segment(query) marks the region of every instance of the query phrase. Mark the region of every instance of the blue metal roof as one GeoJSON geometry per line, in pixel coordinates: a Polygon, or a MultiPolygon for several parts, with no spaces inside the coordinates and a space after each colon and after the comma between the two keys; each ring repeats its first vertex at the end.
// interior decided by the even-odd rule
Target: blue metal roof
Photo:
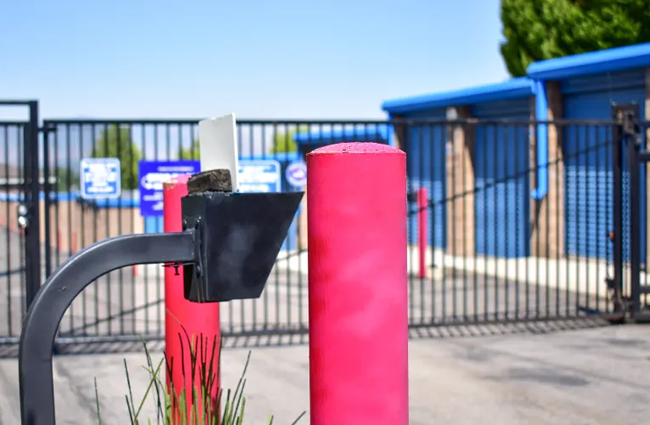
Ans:
{"type": "Polygon", "coordinates": [[[466,89],[434,94],[410,97],[385,101],[382,105],[383,110],[392,114],[413,112],[422,110],[474,104],[480,102],[493,101],[532,96],[534,93],[534,84],[532,80],[526,77],[521,77],[509,80],[505,82],[466,89]]]}
{"type": "Polygon", "coordinates": [[[333,143],[361,141],[387,141],[389,136],[389,130],[386,124],[361,126],[353,128],[340,130],[328,131],[317,131],[313,130],[309,132],[298,132],[293,135],[293,140],[299,144],[312,144],[333,143]]]}
{"type": "Polygon", "coordinates": [[[589,74],[595,74],[650,66],[650,43],[644,43],[635,45],[622,47],[575,55],[535,62],[529,65],[527,71],[528,77],[538,80],[557,80],[589,74]]]}

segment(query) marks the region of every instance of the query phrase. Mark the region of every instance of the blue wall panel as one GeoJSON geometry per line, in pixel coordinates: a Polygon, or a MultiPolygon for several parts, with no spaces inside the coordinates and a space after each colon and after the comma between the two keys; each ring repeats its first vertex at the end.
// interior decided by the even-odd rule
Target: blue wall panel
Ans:
{"type": "MultiPolygon", "coordinates": [[[[613,259],[613,244],[606,238],[607,232],[613,230],[613,193],[612,130],[610,125],[569,125],[563,132],[563,143],[565,190],[565,254],[573,255],[613,259]]],[[[640,106],[641,117],[645,117],[645,77],[643,71],[591,76],[562,81],[564,119],[591,119],[612,120],[611,103],[615,102],[621,104],[635,102],[640,106]]],[[[646,239],[645,170],[641,167],[641,191],[639,195],[642,203],[641,224],[642,239],[641,258],[645,263],[646,239]]],[[[629,213],[627,196],[624,195],[624,227],[629,228],[627,220],[629,213]]],[[[625,195],[629,177],[624,171],[623,179],[625,195]]],[[[624,258],[629,258],[627,239],[624,243],[624,258]]]]}
{"type": "MultiPolygon", "coordinates": [[[[409,126],[407,132],[407,138],[404,148],[407,154],[408,192],[413,193],[421,188],[426,188],[429,200],[433,205],[428,208],[427,213],[428,228],[427,233],[428,245],[442,248],[446,246],[446,204],[445,200],[446,194],[446,149],[447,127],[443,124],[423,124],[409,126]]],[[[408,238],[411,245],[417,243],[418,238],[417,213],[417,202],[409,202],[408,238]]]]}
{"type": "Polygon", "coordinates": [[[477,254],[507,258],[523,257],[529,255],[529,239],[530,235],[529,218],[530,193],[529,176],[529,127],[525,121],[530,120],[531,108],[530,97],[514,100],[476,105],[471,111],[471,116],[481,119],[498,119],[521,120],[521,124],[510,123],[506,124],[492,123],[477,124],[475,134],[474,167],[476,189],[475,208],[475,238],[477,254]]]}

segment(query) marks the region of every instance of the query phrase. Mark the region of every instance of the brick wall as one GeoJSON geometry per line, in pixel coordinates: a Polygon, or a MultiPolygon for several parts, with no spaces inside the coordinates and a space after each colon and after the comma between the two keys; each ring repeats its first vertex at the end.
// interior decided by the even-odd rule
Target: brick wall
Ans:
{"type": "MultiPolygon", "coordinates": [[[[474,137],[475,129],[472,125],[449,125],[447,133],[447,142],[451,149],[446,150],[446,197],[450,201],[446,202],[447,214],[447,253],[454,255],[471,256],[475,254],[475,197],[474,188],[475,184],[474,165],[472,161],[475,141],[474,137]]],[[[455,113],[458,119],[469,119],[469,107],[455,107],[455,113]]]]}

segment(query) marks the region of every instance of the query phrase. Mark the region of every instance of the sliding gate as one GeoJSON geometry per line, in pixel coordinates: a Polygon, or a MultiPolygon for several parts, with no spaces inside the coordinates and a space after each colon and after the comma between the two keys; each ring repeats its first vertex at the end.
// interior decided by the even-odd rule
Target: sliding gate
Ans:
{"type": "MultiPolygon", "coordinates": [[[[644,243],[645,173],[645,124],[639,121],[637,108],[622,105],[615,108],[615,120],[598,122],[487,120],[461,120],[368,122],[238,121],[239,153],[243,159],[275,161],[279,166],[281,191],[299,190],[285,174],[314,147],[346,140],[395,144],[407,152],[408,191],[429,194],[424,206],[409,201],[408,235],[409,321],[411,328],[421,328],[602,318],[643,318],[646,294],[650,292],[640,248],[644,243]],[[541,158],[534,145],[540,127],[547,126],[548,158],[541,158]],[[565,236],[569,231],[576,246],[592,246],[598,255],[566,248],[565,236]],[[547,176],[547,193],[538,200],[531,195],[542,176],[547,176]]],[[[142,217],[137,193],[139,160],[197,159],[198,120],[45,120],[39,129],[37,102],[0,102],[1,106],[21,106],[29,112],[26,120],[0,120],[0,344],[15,344],[19,339],[22,319],[42,280],[74,253],[99,240],[124,234],[162,231],[161,220],[142,217]],[[112,200],[87,200],[79,195],[79,160],[88,157],[119,157],[122,163],[122,197],[112,200]]],[[[164,335],[164,268],[159,264],[115,271],[103,277],[80,295],[61,321],[58,343],[160,340],[164,335]]],[[[301,342],[308,331],[306,220],[304,214],[298,214],[261,299],[223,303],[220,322],[225,336],[297,336],[301,342]]]]}

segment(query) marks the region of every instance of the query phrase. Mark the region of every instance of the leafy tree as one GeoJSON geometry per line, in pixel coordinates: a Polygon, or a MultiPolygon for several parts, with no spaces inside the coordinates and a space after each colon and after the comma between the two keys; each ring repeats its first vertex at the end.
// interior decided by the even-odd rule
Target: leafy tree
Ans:
{"type": "Polygon", "coordinates": [[[303,126],[299,128],[297,132],[291,129],[286,131],[281,131],[275,132],[273,138],[273,142],[271,146],[270,153],[275,154],[273,153],[297,152],[297,143],[293,140],[294,134],[301,132],[307,132],[308,128],[303,126]]]}
{"type": "Polygon", "coordinates": [[[646,42],[650,41],[650,7],[647,0],[501,0],[501,18],[505,40],[501,45],[501,53],[509,73],[513,76],[524,76],[529,64],[536,61],[618,47],[646,42]]]}
{"type": "Polygon", "coordinates": [[[96,139],[92,154],[93,158],[110,157],[119,158],[121,165],[121,186],[123,190],[130,190],[138,188],[138,163],[142,156],[139,150],[132,141],[130,128],[126,127],[119,127],[115,124],[108,127],[102,131],[98,139],[96,139]]]}
{"type": "Polygon", "coordinates": [[[196,160],[200,159],[200,143],[198,139],[194,139],[192,143],[191,147],[187,148],[182,146],[179,147],[178,152],[178,158],[181,160],[196,160]]]}

